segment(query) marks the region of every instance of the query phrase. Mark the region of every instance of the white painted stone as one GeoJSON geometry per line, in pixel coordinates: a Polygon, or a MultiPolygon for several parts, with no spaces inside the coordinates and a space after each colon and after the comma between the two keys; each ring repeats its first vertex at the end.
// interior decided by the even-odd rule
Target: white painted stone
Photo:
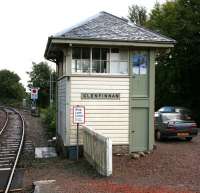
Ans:
{"type": "Polygon", "coordinates": [[[146,156],[145,155],[145,153],[143,152],[138,152],[138,154],[142,157],[146,156]]]}
{"type": "Polygon", "coordinates": [[[35,158],[48,158],[57,157],[57,155],[56,151],[54,147],[39,147],[35,148],[35,158]]]}
{"type": "Polygon", "coordinates": [[[135,159],[139,159],[140,157],[141,156],[137,153],[132,153],[131,156],[131,158],[135,159]]]}
{"type": "Polygon", "coordinates": [[[34,193],[55,193],[55,182],[57,181],[53,180],[44,180],[40,181],[37,181],[33,182],[35,188],[34,189],[34,193]]]}

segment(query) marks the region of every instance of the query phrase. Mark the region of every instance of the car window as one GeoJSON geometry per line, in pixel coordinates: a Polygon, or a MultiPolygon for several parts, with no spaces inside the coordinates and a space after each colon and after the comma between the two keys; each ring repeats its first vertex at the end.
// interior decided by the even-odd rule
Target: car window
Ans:
{"type": "Polygon", "coordinates": [[[166,114],[162,114],[162,118],[163,122],[167,122],[166,121],[177,119],[175,120],[190,120],[193,118],[188,114],[174,113],[164,113],[166,114]]]}
{"type": "Polygon", "coordinates": [[[168,113],[175,112],[175,108],[174,107],[166,106],[167,107],[163,107],[159,109],[159,112],[166,113],[168,113]]]}
{"type": "Polygon", "coordinates": [[[165,122],[170,120],[179,119],[180,115],[177,113],[166,113],[162,114],[162,121],[165,122]]]}

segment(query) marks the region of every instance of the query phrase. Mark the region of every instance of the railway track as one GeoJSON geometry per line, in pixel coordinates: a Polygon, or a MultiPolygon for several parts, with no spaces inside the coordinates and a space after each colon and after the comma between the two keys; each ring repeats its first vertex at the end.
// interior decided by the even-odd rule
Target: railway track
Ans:
{"type": "Polygon", "coordinates": [[[16,109],[8,108],[1,108],[6,114],[6,120],[2,128],[0,128],[0,172],[4,171],[8,171],[8,179],[6,179],[5,193],[7,193],[9,190],[11,186],[11,182],[12,182],[15,171],[20,154],[21,153],[24,140],[24,120],[20,113],[15,110],[16,109]]]}

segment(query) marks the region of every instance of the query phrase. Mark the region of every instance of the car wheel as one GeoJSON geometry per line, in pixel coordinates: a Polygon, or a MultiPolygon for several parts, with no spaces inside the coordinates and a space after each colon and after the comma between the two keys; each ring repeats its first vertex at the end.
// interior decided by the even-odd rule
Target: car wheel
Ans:
{"type": "Polygon", "coordinates": [[[161,141],[162,139],[161,132],[160,131],[156,131],[156,140],[161,141]]]}
{"type": "Polygon", "coordinates": [[[186,137],[187,142],[188,141],[191,141],[192,139],[192,137],[186,137]]]}

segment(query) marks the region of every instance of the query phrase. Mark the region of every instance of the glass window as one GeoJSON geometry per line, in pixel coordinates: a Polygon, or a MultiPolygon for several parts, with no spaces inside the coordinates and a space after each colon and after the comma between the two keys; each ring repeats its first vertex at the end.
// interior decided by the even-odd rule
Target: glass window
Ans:
{"type": "Polygon", "coordinates": [[[90,57],[90,48],[82,48],[82,59],[88,59],[89,61],[90,57]]]}
{"type": "Polygon", "coordinates": [[[131,60],[132,64],[133,74],[140,75],[142,75],[147,74],[148,64],[148,52],[146,51],[140,51],[142,52],[138,52],[133,55],[131,59],[132,61],[131,60]]]}
{"type": "Polygon", "coordinates": [[[95,73],[108,73],[109,71],[109,56],[110,50],[107,48],[92,48],[92,72],[95,73]]]}
{"type": "Polygon", "coordinates": [[[93,60],[92,63],[92,72],[95,73],[100,73],[101,72],[100,68],[101,64],[100,66],[100,60],[93,60]]]}
{"type": "Polygon", "coordinates": [[[110,66],[110,70],[111,74],[128,74],[128,50],[126,49],[119,49],[113,48],[111,49],[110,58],[110,62],[111,60],[110,66]]]}
{"type": "Polygon", "coordinates": [[[109,56],[110,50],[107,48],[102,48],[101,51],[101,60],[109,60],[109,56]]]}
{"type": "Polygon", "coordinates": [[[75,47],[72,49],[72,59],[81,59],[81,48],[75,47]]]}
{"type": "Polygon", "coordinates": [[[72,72],[83,73],[99,73],[120,74],[127,74],[128,72],[128,50],[126,49],[110,48],[98,48],[78,47],[73,47],[72,50],[72,72]]]}
{"type": "Polygon", "coordinates": [[[119,49],[117,48],[112,48],[111,51],[111,53],[119,53],[119,49]]]}
{"type": "Polygon", "coordinates": [[[92,59],[95,60],[100,60],[100,48],[92,48],[92,59]]]}
{"type": "Polygon", "coordinates": [[[73,47],[72,52],[72,72],[84,73],[88,73],[90,69],[90,48],[73,47]]]}

